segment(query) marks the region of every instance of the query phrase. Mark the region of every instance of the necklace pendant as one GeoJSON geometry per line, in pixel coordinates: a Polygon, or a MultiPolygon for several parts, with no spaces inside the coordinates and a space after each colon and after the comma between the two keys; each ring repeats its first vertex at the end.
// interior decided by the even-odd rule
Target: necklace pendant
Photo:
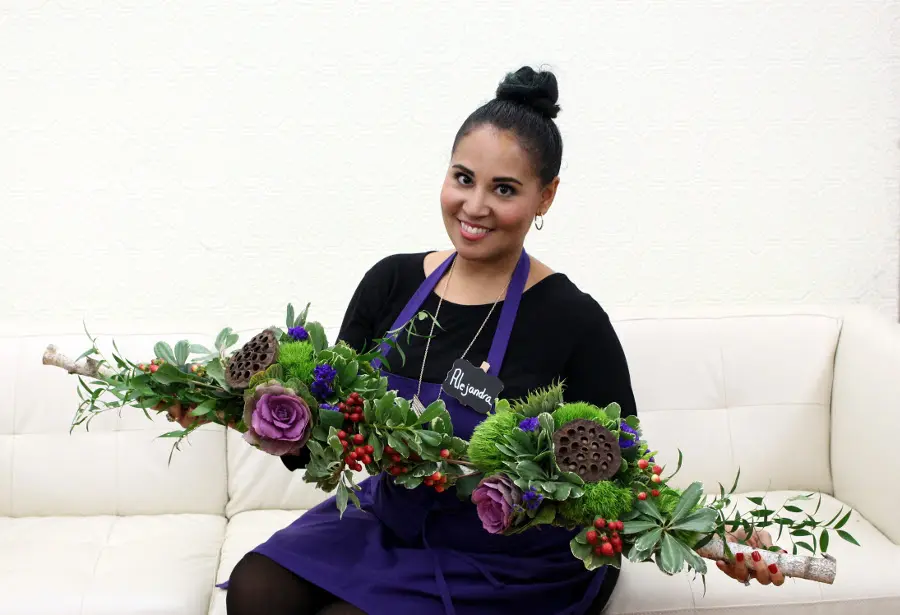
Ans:
{"type": "Polygon", "coordinates": [[[421,416],[426,409],[418,397],[418,395],[414,395],[411,404],[412,410],[415,412],[417,416],[421,416]]]}

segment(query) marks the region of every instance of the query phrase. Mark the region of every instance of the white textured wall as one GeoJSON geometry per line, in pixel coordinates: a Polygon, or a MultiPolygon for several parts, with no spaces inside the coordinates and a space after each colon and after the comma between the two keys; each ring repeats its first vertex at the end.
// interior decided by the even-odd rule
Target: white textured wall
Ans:
{"type": "Polygon", "coordinates": [[[94,330],[213,330],[223,325],[256,326],[280,321],[284,303],[316,300],[316,317],[335,325],[360,275],[385,253],[445,247],[437,200],[452,137],[467,113],[490,95],[505,70],[546,62],[560,77],[565,158],[559,199],[542,232],[530,235],[528,248],[555,268],[563,269],[608,307],[743,303],[864,302],[897,314],[900,178],[900,1],[501,2],[340,3],[249,0],[179,2],[75,0],[0,0],[0,332],[77,331],[84,317],[94,330]]]}

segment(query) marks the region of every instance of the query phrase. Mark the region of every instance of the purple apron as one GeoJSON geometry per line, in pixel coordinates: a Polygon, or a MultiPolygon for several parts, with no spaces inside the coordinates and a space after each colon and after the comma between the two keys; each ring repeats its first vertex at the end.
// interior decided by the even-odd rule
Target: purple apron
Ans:
{"type": "MultiPolygon", "coordinates": [[[[471,501],[461,501],[452,488],[440,494],[425,486],[411,490],[395,484],[384,474],[362,480],[359,495],[362,511],[350,504],[340,520],[333,496],[312,509],[253,550],[371,615],[396,615],[400,613],[455,615],[494,615],[528,613],[539,615],[580,615],[586,612],[599,591],[606,569],[590,572],[570,553],[569,542],[574,532],[548,525],[513,536],[493,535],[484,530],[471,501]]],[[[529,271],[530,260],[524,251],[514,272],[487,360],[490,374],[499,374],[529,271]]],[[[441,384],[423,382],[420,399],[426,406],[441,396],[452,418],[455,434],[467,440],[485,416],[463,405],[441,391],[441,384]]],[[[418,311],[453,261],[454,254],[429,275],[397,318],[392,331],[404,326],[418,311]]],[[[411,400],[418,388],[418,381],[386,372],[389,388],[401,396],[411,400]]]]}

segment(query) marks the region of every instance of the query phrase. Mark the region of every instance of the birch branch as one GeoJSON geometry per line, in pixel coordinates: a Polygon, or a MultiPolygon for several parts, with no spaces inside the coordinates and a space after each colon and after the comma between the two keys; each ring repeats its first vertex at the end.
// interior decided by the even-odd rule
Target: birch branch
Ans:
{"type": "MultiPolygon", "coordinates": [[[[816,557],[773,552],[744,545],[729,542],[728,546],[733,555],[739,552],[745,554],[744,563],[749,569],[754,568],[750,553],[757,551],[767,565],[775,563],[785,577],[791,577],[829,584],[833,584],[836,574],[836,559],[826,553],[823,557],[816,557]]],[[[698,554],[707,559],[729,561],[724,552],[724,544],[720,536],[715,536],[710,542],[696,550],[698,554]]]]}
{"type": "Polygon", "coordinates": [[[99,378],[115,375],[116,371],[101,365],[98,361],[88,356],[84,361],[77,363],[70,358],[58,352],[57,348],[52,344],[48,346],[43,355],[42,364],[53,366],[64,369],[71,374],[76,374],[91,378],[99,378]]]}

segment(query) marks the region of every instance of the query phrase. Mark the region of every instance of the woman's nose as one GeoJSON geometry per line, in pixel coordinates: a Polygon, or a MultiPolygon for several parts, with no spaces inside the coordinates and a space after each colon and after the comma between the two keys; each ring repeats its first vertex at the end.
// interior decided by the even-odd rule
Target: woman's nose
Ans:
{"type": "Polygon", "coordinates": [[[466,199],[463,205],[463,210],[466,215],[474,218],[487,216],[486,215],[490,212],[486,196],[481,190],[473,190],[466,195],[466,199]]]}

